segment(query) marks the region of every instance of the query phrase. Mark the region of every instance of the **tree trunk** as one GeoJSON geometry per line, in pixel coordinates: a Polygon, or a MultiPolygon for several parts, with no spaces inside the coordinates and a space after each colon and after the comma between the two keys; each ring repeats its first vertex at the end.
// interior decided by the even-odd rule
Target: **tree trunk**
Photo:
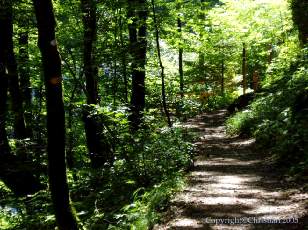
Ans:
{"type": "Polygon", "coordinates": [[[225,72],[224,58],[222,58],[221,63],[221,95],[224,96],[225,94],[224,90],[225,91],[224,87],[225,89],[224,84],[224,70],[225,72]]]}
{"type": "Polygon", "coordinates": [[[165,114],[167,119],[168,125],[170,127],[172,127],[172,125],[166,101],[165,82],[164,77],[165,79],[164,68],[163,63],[162,62],[160,49],[159,36],[159,32],[156,17],[155,9],[155,5],[154,0],[151,0],[152,5],[153,17],[155,29],[155,37],[157,49],[159,63],[161,70],[162,91],[162,102],[165,114]]]}
{"type": "MultiPolygon", "coordinates": [[[[84,71],[86,82],[87,105],[95,105],[99,104],[98,89],[98,85],[97,81],[98,75],[98,69],[95,60],[95,44],[97,36],[97,27],[96,4],[95,0],[81,0],[81,7],[83,12],[84,34],[84,46],[83,55],[84,67],[84,71]]],[[[104,140],[102,124],[97,121],[95,116],[91,115],[92,108],[89,106],[84,109],[84,116],[85,130],[89,155],[91,162],[93,168],[100,167],[109,160],[111,153],[111,148],[105,140],[104,140]]]]}
{"type": "MultiPolygon", "coordinates": [[[[127,58],[126,54],[127,48],[124,42],[123,33],[123,19],[121,18],[120,17],[119,26],[120,34],[119,32],[120,40],[121,49],[123,53],[123,54],[121,57],[122,71],[124,83],[124,99],[125,103],[128,103],[128,87],[127,70],[127,58]]],[[[121,14],[121,9],[120,12],[121,14]]]]}
{"type": "Polygon", "coordinates": [[[32,127],[31,123],[32,119],[32,102],[30,78],[29,58],[28,47],[29,43],[28,28],[23,28],[23,31],[19,33],[19,63],[18,68],[20,79],[20,88],[21,86],[22,99],[24,103],[25,119],[26,126],[27,136],[32,136],[32,127]]]}
{"type": "Polygon", "coordinates": [[[57,223],[60,230],[73,230],[78,229],[76,218],[74,215],[70,204],[69,191],[66,174],[65,151],[65,114],[62,93],[61,59],[57,47],[55,35],[55,20],[53,12],[53,8],[51,0],[33,0],[37,22],[38,32],[38,43],[42,55],[42,59],[46,91],[47,119],[47,131],[48,145],[47,149],[48,155],[49,177],[49,182],[57,223]]]}
{"type": "Polygon", "coordinates": [[[293,20],[298,29],[299,33],[299,39],[301,43],[302,46],[306,45],[308,42],[308,19],[307,21],[308,15],[308,1],[306,0],[292,0],[291,3],[291,7],[293,16],[293,20]]]}
{"type": "MultiPolygon", "coordinates": [[[[198,65],[200,73],[200,79],[205,79],[205,64],[204,66],[205,60],[205,56],[203,52],[204,51],[200,51],[198,59],[198,65]]],[[[201,12],[199,16],[199,18],[201,25],[203,25],[206,18],[206,16],[204,12],[205,8],[205,0],[201,0],[200,2],[201,6],[201,12]]],[[[202,31],[200,32],[200,36],[201,46],[203,43],[203,35],[204,31],[202,31]]]]}
{"type": "Polygon", "coordinates": [[[247,75],[246,64],[246,50],[245,43],[243,43],[242,58],[242,70],[243,80],[242,84],[243,88],[243,94],[247,93],[246,92],[247,84],[246,73],[247,75]]]}
{"type": "MultiPolygon", "coordinates": [[[[6,123],[7,103],[7,95],[8,81],[7,76],[5,72],[6,68],[3,62],[3,54],[2,56],[3,47],[0,47],[0,54],[1,52],[0,59],[0,155],[5,155],[10,153],[10,148],[8,142],[7,134],[6,129],[6,123]]],[[[2,33],[3,28],[0,21],[1,31],[2,33]]],[[[2,40],[0,37],[0,42],[2,45],[2,40]]]]}
{"type": "Polygon", "coordinates": [[[7,35],[9,34],[9,28],[8,5],[8,1],[0,2],[0,35],[1,33],[0,40],[0,155],[6,155],[10,153],[10,148],[8,142],[7,134],[6,129],[6,123],[7,103],[8,78],[7,73],[7,63],[6,59],[7,49],[7,43],[9,39],[7,35]]]}
{"type": "Polygon", "coordinates": [[[9,88],[12,104],[12,109],[14,113],[14,130],[15,138],[22,139],[26,137],[26,131],[24,117],[24,113],[23,106],[22,97],[20,89],[17,68],[17,64],[14,52],[13,43],[13,27],[12,8],[12,4],[10,3],[7,10],[7,24],[8,22],[7,31],[7,53],[6,52],[7,60],[7,66],[9,82],[9,88]]]}
{"type": "Polygon", "coordinates": [[[179,48],[179,68],[180,84],[180,93],[182,99],[184,96],[184,81],[183,66],[183,48],[179,48]]]}
{"type": "MultiPolygon", "coordinates": [[[[184,82],[183,65],[183,53],[182,40],[179,45],[178,55],[179,67],[179,71],[180,89],[180,95],[182,99],[184,96],[184,82]]],[[[180,38],[181,41],[182,35],[182,24],[180,16],[178,16],[177,21],[177,27],[180,38]]],[[[180,3],[177,3],[176,7],[178,11],[182,8],[181,7],[180,3]]]]}
{"type": "Polygon", "coordinates": [[[131,63],[132,73],[132,90],[130,108],[131,106],[131,114],[129,117],[129,119],[132,130],[137,130],[140,126],[142,121],[144,106],[145,108],[145,74],[146,52],[147,48],[146,29],[147,9],[146,0],[128,0],[128,18],[132,21],[129,25],[130,53],[132,57],[131,63]]]}

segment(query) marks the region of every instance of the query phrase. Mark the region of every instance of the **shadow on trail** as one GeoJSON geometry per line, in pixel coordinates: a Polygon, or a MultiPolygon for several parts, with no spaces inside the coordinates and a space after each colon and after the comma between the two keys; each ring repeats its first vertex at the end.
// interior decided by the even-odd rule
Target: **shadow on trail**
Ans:
{"type": "Polygon", "coordinates": [[[241,137],[230,137],[226,135],[224,123],[227,113],[223,110],[201,115],[187,122],[185,126],[200,133],[200,139],[196,144],[199,150],[199,155],[196,159],[192,171],[188,177],[189,181],[188,185],[183,192],[178,194],[173,200],[165,224],[155,226],[154,229],[267,229],[303,229],[308,226],[305,202],[308,198],[308,194],[302,193],[282,181],[274,172],[270,164],[266,164],[266,157],[255,148],[254,139],[241,137]]]}

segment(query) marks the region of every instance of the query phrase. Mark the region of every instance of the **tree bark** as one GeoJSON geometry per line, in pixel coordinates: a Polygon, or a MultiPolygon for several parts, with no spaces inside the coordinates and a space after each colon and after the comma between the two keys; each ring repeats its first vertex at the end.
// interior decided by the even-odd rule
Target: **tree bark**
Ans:
{"type": "Polygon", "coordinates": [[[131,112],[129,119],[132,130],[138,130],[142,122],[143,112],[145,105],[145,74],[146,54],[147,46],[146,31],[147,9],[146,0],[128,0],[128,18],[132,21],[129,24],[130,53],[132,58],[132,62],[131,66],[132,70],[132,90],[130,106],[131,112]]]}
{"type": "MultiPolygon", "coordinates": [[[[28,28],[23,28],[22,27],[23,31],[19,33],[19,61],[18,70],[20,78],[20,86],[21,90],[22,98],[25,113],[24,113],[26,128],[27,136],[32,136],[32,101],[31,90],[30,77],[29,58],[28,47],[29,43],[28,28]]],[[[26,27],[28,26],[23,26],[26,27]]]]}
{"type": "MultiPolygon", "coordinates": [[[[178,56],[179,60],[179,71],[180,89],[180,95],[182,99],[184,96],[184,81],[183,64],[183,50],[182,43],[180,43],[179,46],[178,56]]],[[[181,37],[182,37],[181,32],[182,34],[182,23],[180,18],[178,15],[177,22],[178,32],[180,36],[181,37]]],[[[180,8],[180,4],[178,2],[177,6],[177,10],[181,9],[180,8]]]]}
{"type": "Polygon", "coordinates": [[[49,180],[50,189],[57,223],[60,230],[73,230],[78,229],[76,218],[73,213],[72,208],[70,204],[69,191],[66,174],[65,151],[65,114],[62,93],[61,59],[57,47],[55,35],[55,20],[53,12],[53,8],[51,0],[33,0],[37,22],[38,32],[38,43],[41,53],[43,66],[46,91],[47,119],[47,132],[48,144],[47,148],[48,156],[49,180]]]}
{"type": "Polygon", "coordinates": [[[221,95],[224,96],[225,94],[224,78],[224,73],[225,69],[224,58],[222,58],[221,63],[221,95]]]}
{"type": "Polygon", "coordinates": [[[164,67],[162,62],[160,48],[159,37],[159,33],[156,16],[155,9],[155,4],[154,0],[151,0],[153,14],[153,18],[155,29],[155,37],[157,49],[157,51],[159,63],[161,69],[161,73],[162,91],[162,102],[165,114],[167,119],[168,125],[170,127],[172,127],[172,125],[166,101],[165,82],[165,80],[164,67]]]}
{"type": "Polygon", "coordinates": [[[184,80],[183,65],[183,48],[180,47],[179,50],[179,69],[180,85],[180,93],[182,99],[184,96],[184,80]]]}
{"type": "Polygon", "coordinates": [[[291,2],[291,6],[293,18],[293,20],[299,31],[299,39],[301,43],[302,46],[306,45],[308,42],[308,19],[307,21],[308,15],[308,1],[306,0],[292,0],[291,2]]]}
{"type": "Polygon", "coordinates": [[[6,44],[8,40],[7,36],[8,26],[7,6],[5,2],[1,2],[0,5],[0,34],[1,32],[0,41],[0,155],[5,155],[10,153],[10,149],[8,139],[7,137],[6,126],[7,100],[8,80],[7,73],[6,52],[7,54],[6,48],[7,50],[6,44]]]}
{"type": "MultiPolygon", "coordinates": [[[[127,58],[126,54],[127,48],[124,42],[123,33],[123,20],[124,19],[120,18],[119,25],[120,35],[119,33],[120,39],[120,43],[123,54],[121,57],[122,71],[124,83],[124,99],[125,103],[128,103],[128,87],[127,70],[127,58]]],[[[121,9],[120,12],[121,14],[121,9]]]]}
{"type": "Polygon", "coordinates": [[[18,75],[16,57],[15,59],[13,40],[13,28],[12,7],[12,3],[8,3],[7,12],[7,21],[8,25],[7,26],[7,39],[8,39],[6,44],[7,48],[6,59],[7,57],[7,65],[9,84],[9,90],[11,98],[12,104],[12,109],[14,113],[14,130],[15,138],[22,139],[26,137],[26,130],[24,118],[24,114],[22,97],[20,89],[18,75]]]}
{"type": "MultiPolygon", "coordinates": [[[[205,64],[204,66],[205,60],[205,56],[202,50],[199,53],[198,61],[198,65],[200,73],[200,79],[205,79],[206,75],[205,74],[205,64]]],[[[205,0],[200,0],[201,8],[201,12],[199,16],[199,20],[201,21],[201,25],[203,25],[206,18],[206,16],[204,12],[205,8],[205,0]]],[[[200,39],[202,45],[203,43],[203,36],[204,31],[200,31],[200,39]]]]}
{"type": "Polygon", "coordinates": [[[242,84],[243,88],[243,94],[247,93],[246,92],[247,84],[246,74],[247,76],[246,63],[246,50],[245,43],[243,43],[242,58],[242,70],[243,80],[242,84]]]}
{"type": "Polygon", "coordinates": [[[6,129],[6,123],[7,103],[8,78],[7,73],[7,62],[6,58],[7,50],[7,44],[9,39],[7,35],[9,34],[9,26],[8,5],[8,1],[0,2],[0,35],[1,33],[0,40],[0,155],[6,155],[10,153],[10,148],[8,142],[7,134],[6,129]]]}
{"type": "Polygon", "coordinates": [[[103,128],[102,124],[99,124],[95,116],[91,115],[91,111],[94,109],[89,105],[95,105],[99,104],[98,87],[97,79],[98,77],[98,69],[95,60],[95,44],[97,36],[97,27],[96,4],[96,0],[81,0],[81,6],[83,14],[84,32],[84,46],[83,55],[84,67],[84,71],[86,82],[86,91],[87,101],[88,107],[84,109],[84,116],[85,130],[89,155],[91,162],[93,168],[100,167],[106,163],[111,157],[111,148],[105,139],[103,132],[103,128]]]}
{"type": "MultiPolygon", "coordinates": [[[[4,66],[2,55],[0,55],[0,155],[5,155],[10,154],[10,148],[8,142],[7,134],[6,129],[6,123],[7,103],[7,97],[8,79],[6,73],[5,74],[6,69],[5,64],[4,66]]],[[[0,47],[0,53],[2,53],[2,47],[0,47]]],[[[3,28],[0,21],[1,30],[3,28]]],[[[0,37],[0,43],[2,43],[2,39],[0,37]]]]}

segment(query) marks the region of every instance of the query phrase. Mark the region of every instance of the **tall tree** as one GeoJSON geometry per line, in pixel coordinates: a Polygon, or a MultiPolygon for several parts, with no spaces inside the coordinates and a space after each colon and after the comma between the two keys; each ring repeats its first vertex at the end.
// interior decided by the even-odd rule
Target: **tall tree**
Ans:
{"type": "Polygon", "coordinates": [[[72,208],[70,204],[69,191],[66,174],[65,151],[65,117],[62,93],[61,59],[57,48],[57,44],[55,36],[55,26],[56,24],[53,11],[52,0],[33,0],[37,22],[38,32],[38,44],[41,52],[42,58],[46,91],[47,117],[47,131],[48,145],[47,149],[48,155],[49,182],[57,223],[60,230],[71,230],[78,229],[76,218],[73,213],[72,208]]]}
{"type": "Polygon", "coordinates": [[[111,148],[105,139],[103,133],[102,124],[99,124],[95,117],[91,113],[92,109],[90,105],[95,105],[99,104],[98,89],[98,85],[97,81],[98,75],[98,70],[95,59],[95,44],[97,37],[97,18],[96,11],[97,9],[95,0],[81,0],[81,6],[83,14],[84,34],[84,48],[83,53],[84,71],[86,82],[86,88],[87,104],[89,105],[84,111],[85,132],[86,132],[87,145],[90,157],[91,163],[93,167],[99,167],[103,165],[110,158],[111,152],[111,148]]]}
{"type": "Polygon", "coordinates": [[[160,45],[159,38],[159,31],[156,16],[155,8],[155,4],[154,0],[151,0],[153,16],[153,18],[155,29],[155,38],[157,50],[158,57],[159,63],[161,69],[161,73],[162,91],[162,99],[163,109],[164,109],[168,124],[169,127],[172,127],[172,125],[169,112],[166,101],[166,95],[165,84],[165,80],[164,67],[162,62],[160,45]]]}
{"type": "Polygon", "coordinates": [[[31,102],[32,98],[31,93],[30,72],[29,63],[29,54],[28,50],[29,46],[29,31],[27,23],[28,23],[27,19],[24,20],[19,26],[21,27],[19,32],[18,35],[18,44],[19,48],[18,59],[18,69],[20,80],[20,86],[22,97],[23,104],[25,113],[24,114],[26,125],[27,136],[31,136],[32,130],[31,123],[32,117],[31,106],[32,108],[31,102]]]}
{"type": "MultiPolygon", "coordinates": [[[[126,53],[127,49],[127,45],[124,43],[123,30],[123,20],[125,23],[125,18],[120,17],[119,22],[119,26],[120,34],[119,32],[121,50],[123,54],[121,57],[122,71],[124,83],[124,99],[125,103],[128,103],[128,87],[127,70],[127,57],[126,53]]],[[[120,8],[119,13],[122,14],[122,8],[120,8]]]]}
{"type": "Polygon", "coordinates": [[[299,39],[302,45],[306,45],[308,42],[308,19],[307,21],[308,15],[308,1],[306,0],[292,0],[291,3],[292,12],[293,16],[293,20],[297,27],[298,27],[299,33],[299,39]]]}
{"type": "Polygon", "coordinates": [[[143,111],[145,106],[145,75],[146,53],[147,48],[146,29],[147,31],[146,23],[148,11],[147,9],[146,0],[128,0],[128,9],[129,27],[128,25],[129,33],[130,47],[132,75],[132,80],[131,107],[131,114],[129,118],[131,124],[132,130],[137,130],[140,126],[143,115],[143,111]]]}
{"type": "Polygon", "coordinates": [[[0,156],[4,155],[9,154],[10,150],[8,142],[7,134],[6,129],[6,123],[7,103],[8,78],[7,73],[7,63],[6,59],[8,38],[9,30],[10,30],[9,25],[10,17],[9,13],[10,5],[8,0],[0,1],[0,35],[1,33],[0,40],[0,156]]]}
{"type": "Polygon", "coordinates": [[[224,96],[225,94],[225,84],[224,80],[225,64],[224,58],[222,55],[221,64],[221,96],[224,96]]]}
{"type": "Polygon", "coordinates": [[[26,137],[26,131],[24,118],[24,114],[22,97],[19,84],[19,80],[17,68],[17,64],[14,52],[13,37],[13,31],[12,8],[12,2],[8,3],[7,16],[7,20],[8,25],[7,30],[7,51],[6,55],[7,57],[7,66],[9,82],[9,90],[11,98],[12,104],[12,109],[14,113],[14,132],[16,138],[21,139],[26,137]]]}
{"type": "MultiPolygon", "coordinates": [[[[180,95],[182,99],[184,96],[184,81],[183,64],[183,52],[182,37],[182,23],[180,15],[180,12],[179,13],[178,11],[177,23],[178,32],[180,37],[179,47],[178,54],[179,71],[180,89],[180,95]]],[[[181,2],[177,2],[176,6],[177,10],[180,11],[181,8],[181,2]]]]}
{"type": "Polygon", "coordinates": [[[243,43],[242,54],[242,74],[243,78],[242,80],[243,94],[247,93],[246,92],[247,84],[247,76],[246,78],[247,72],[247,68],[246,64],[247,62],[246,49],[246,45],[247,44],[243,43]]]}
{"type": "MultiPolygon", "coordinates": [[[[204,51],[201,50],[199,53],[198,61],[198,65],[200,73],[200,79],[204,79],[205,77],[205,66],[204,68],[205,58],[204,51]]],[[[199,16],[200,24],[203,25],[206,18],[205,11],[205,0],[200,0],[201,7],[199,16]]],[[[202,25],[202,30],[200,32],[200,37],[201,45],[204,41],[203,42],[204,32],[204,28],[202,25]]]]}

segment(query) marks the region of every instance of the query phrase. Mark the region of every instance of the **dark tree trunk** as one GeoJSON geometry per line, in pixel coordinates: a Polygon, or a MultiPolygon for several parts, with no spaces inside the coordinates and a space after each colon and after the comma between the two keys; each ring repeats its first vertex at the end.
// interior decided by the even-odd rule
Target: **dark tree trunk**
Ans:
{"type": "MultiPolygon", "coordinates": [[[[5,155],[10,153],[10,148],[8,142],[7,134],[6,129],[6,123],[7,103],[7,93],[8,81],[6,73],[5,74],[6,69],[4,64],[2,55],[3,47],[0,47],[0,54],[1,52],[0,59],[0,155],[5,155]]],[[[0,21],[1,30],[2,32],[3,28],[0,21]]],[[[0,43],[2,43],[2,36],[0,39],[0,43]]]]}
{"type": "Polygon", "coordinates": [[[32,136],[32,127],[31,123],[32,119],[32,103],[30,78],[29,57],[28,48],[29,42],[28,29],[24,27],[24,31],[20,32],[19,35],[19,63],[18,68],[20,79],[20,84],[22,95],[22,99],[24,103],[25,117],[27,136],[32,136]]]}
{"type": "Polygon", "coordinates": [[[9,30],[9,26],[8,8],[7,1],[5,1],[0,3],[0,35],[1,33],[0,40],[0,155],[6,155],[10,153],[10,148],[8,142],[7,134],[6,129],[6,124],[7,102],[8,79],[7,72],[7,60],[6,62],[7,47],[9,30]]]}
{"type": "Polygon", "coordinates": [[[9,90],[11,98],[12,104],[12,109],[14,113],[14,130],[15,138],[22,139],[26,137],[26,131],[24,117],[24,113],[23,106],[22,97],[20,89],[17,68],[17,64],[14,52],[13,43],[13,28],[12,11],[12,7],[11,3],[8,5],[7,14],[8,25],[7,30],[7,37],[8,39],[6,44],[7,48],[7,54],[6,52],[7,60],[7,66],[9,82],[9,90]]]}
{"type": "Polygon", "coordinates": [[[131,107],[131,114],[129,118],[130,123],[133,130],[137,130],[140,126],[142,121],[144,106],[145,108],[145,74],[146,54],[147,46],[146,31],[147,9],[146,0],[128,0],[128,18],[132,20],[132,21],[129,25],[130,53],[132,58],[132,62],[131,66],[132,70],[132,84],[131,107]]]}
{"type": "MultiPolygon", "coordinates": [[[[205,65],[204,67],[205,60],[205,56],[203,52],[204,51],[200,51],[198,59],[198,65],[200,73],[200,79],[205,79],[205,65]]],[[[205,8],[205,0],[202,0],[200,1],[201,5],[201,11],[199,17],[200,22],[201,20],[201,24],[203,24],[206,18],[206,16],[204,12],[205,8]]],[[[202,45],[203,43],[203,31],[201,31],[200,34],[200,39],[202,45]]]]}
{"type": "Polygon", "coordinates": [[[121,61],[122,61],[123,70],[124,86],[124,99],[125,103],[128,103],[128,86],[127,71],[127,67],[126,69],[127,62],[125,54],[124,54],[121,61]]]}
{"type": "Polygon", "coordinates": [[[157,51],[159,63],[161,70],[162,91],[162,102],[165,114],[167,119],[168,125],[170,127],[172,127],[172,125],[166,101],[165,82],[164,77],[165,79],[164,68],[163,63],[162,62],[160,48],[159,37],[159,33],[156,16],[155,9],[155,5],[154,0],[151,0],[153,15],[154,24],[155,28],[155,37],[157,49],[157,51]]]}
{"type": "MultiPolygon", "coordinates": [[[[180,95],[182,99],[184,96],[184,82],[183,65],[183,49],[182,44],[180,41],[178,53],[179,71],[180,89],[180,95]]],[[[177,21],[177,27],[180,38],[181,40],[182,38],[182,22],[180,16],[178,16],[177,21]]],[[[181,7],[180,3],[177,3],[176,7],[178,11],[182,8],[181,7]]]]}
{"type": "Polygon", "coordinates": [[[293,20],[299,31],[299,39],[301,43],[303,46],[307,44],[308,42],[308,19],[307,21],[308,15],[308,1],[306,0],[292,0],[291,3],[291,7],[293,16],[293,20]]]}
{"type": "MultiPolygon", "coordinates": [[[[120,34],[120,39],[121,49],[123,53],[121,60],[122,67],[122,71],[124,83],[124,99],[125,103],[128,103],[128,87],[127,70],[127,58],[126,54],[127,48],[124,42],[123,33],[123,25],[122,18],[120,18],[120,22],[119,27],[120,31],[119,36],[120,34]]],[[[121,14],[121,11],[120,12],[121,14]]]]}
{"type": "Polygon", "coordinates": [[[33,174],[33,165],[26,163],[15,155],[11,154],[6,131],[7,94],[9,82],[8,77],[10,56],[11,54],[12,30],[12,5],[11,1],[5,0],[0,2],[0,76],[0,178],[17,196],[21,196],[36,192],[42,188],[42,186],[37,178],[33,174]]]}
{"type": "Polygon", "coordinates": [[[221,63],[221,95],[224,96],[225,92],[223,91],[225,91],[224,87],[225,89],[224,84],[224,73],[225,69],[224,58],[222,58],[221,63]]]}
{"type": "MultiPolygon", "coordinates": [[[[73,104],[75,100],[75,95],[78,87],[79,86],[75,83],[69,100],[70,102],[67,109],[67,117],[68,115],[67,122],[67,144],[66,157],[67,167],[72,170],[74,170],[75,162],[74,153],[73,155],[74,140],[73,124],[73,104]]],[[[75,176],[75,173],[72,175],[75,176]]]]}
{"type": "Polygon", "coordinates": [[[10,153],[10,148],[8,142],[7,135],[5,127],[6,123],[7,101],[8,80],[6,72],[7,72],[5,53],[6,54],[6,44],[8,39],[6,35],[8,30],[8,17],[6,16],[7,8],[6,4],[0,3],[0,29],[1,33],[0,40],[0,155],[5,155],[10,153]]]}
{"type": "Polygon", "coordinates": [[[247,75],[246,64],[246,50],[245,43],[243,43],[242,58],[242,72],[243,78],[242,80],[243,94],[247,93],[246,92],[247,84],[246,73],[247,75]]]}
{"type": "MultiPolygon", "coordinates": [[[[81,0],[81,7],[83,12],[84,34],[84,49],[83,54],[84,68],[84,72],[86,80],[87,105],[95,105],[99,104],[98,89],[97,79],[98,77],[98,69],[95,60],[95,44],[97,36],[97,27],[96,4],[96,0],[81,0]]],[[[90,106],[87,108],[85,108],[84,112],[85,134],[86,132],[87,145],[92,166],[95,167],[100,167],[106,163],[111,157],[111,147],[104,138],[102,125],[97,121],[95,116],[91,115],[90,114],[92,110],[90,106]]]]}
{"type": "Polygon", "coordinates": [[[98,104],[99,99],[98,98],[98,89],[97,80],[98,70],[97,66],[95,62],[95,44],[97,36],[97,30],[96,5],[95,0],[81,0],[81,6],[83,14],[84,32],[84,50],[83,52],[84,72],[86,80],[87,100],[87,104],[98,104]]]}
{"type": "Polygon", "coordinates": [[[183,48],[179,48],[179,68],[180,84],[180,93],[182,99],[184,96],[184,81],[183,66],[183,48]]]}
{"type": "MultiPolygon", "coordinates": [[[[180,93],[182,99],[184,96],[184,82],[183,65],[183,48],[180,46],[182,46],[180,43],[179,52],[179,69],[180,85],[180,93]]],[[[182,27],[182,23],[180,18],[177,19],[178,23],[178,31],[181,35],[182,28],[180,27],[182,27]]]]}
{"type": "Polygon", "coordinates": [[[62,93],[61,59],[57,47],[55,35],[55,20],[53,12],[53,8],[51,0],[33,0],[37,22],[39,39],[38,43],[42,56],[46,93],[47,115],[47,131],[48,145],[47,149],[48,155],[49,177],[49,182],[57,223],[60,230],[71,230],[78,229],[76,218],[74,215],[70,204],[69,191],[66,174],[65,151],[65,114],[62,93]]]}

